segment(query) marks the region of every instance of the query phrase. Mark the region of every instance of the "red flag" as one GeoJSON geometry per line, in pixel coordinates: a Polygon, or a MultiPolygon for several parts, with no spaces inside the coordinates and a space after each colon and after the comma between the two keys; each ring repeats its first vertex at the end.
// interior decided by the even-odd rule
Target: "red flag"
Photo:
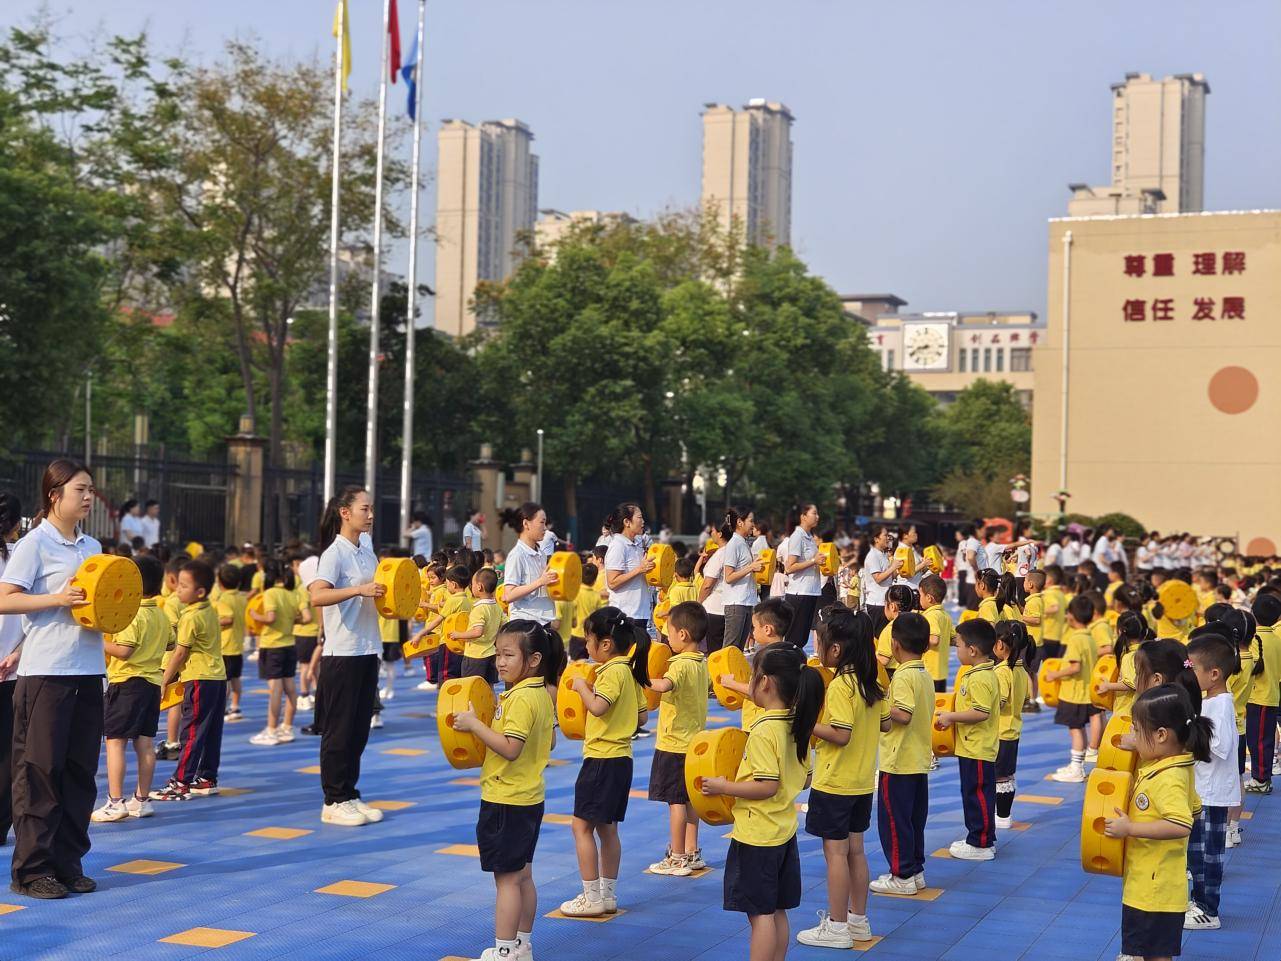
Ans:
{"type": "Polygon", "coordinates": [[[392,83],[395,84],[401,67],[401,54],[397,5],[396,0],[390,0],[389,7],[388,27],[390,38],[389,61],[390,78],[392,83]]]}

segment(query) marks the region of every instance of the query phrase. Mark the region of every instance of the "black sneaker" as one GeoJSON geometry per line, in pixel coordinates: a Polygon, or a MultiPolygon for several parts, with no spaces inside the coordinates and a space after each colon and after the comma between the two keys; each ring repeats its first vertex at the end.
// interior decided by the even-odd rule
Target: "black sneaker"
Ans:
{"type": "Polygon", "coordinates": [[[305,735],[314,736],[318,736],[322,734],[322,730],[315,724],[307,725],[300,728],[300,732],[305,735]]]}
{"type": "Polygon", "coordinates": [[[46,876],[35,880],[25,885],[16,881],[11,882],[10,888],[15,893],[21,894],[32,898],[49,900],[66,898],[69,894],[67,887],[54,877],[46,876]]]}
{"type": "Polygon", "coordinates": [[[58,879],[70,892],[78,894],[86,894],[95,892],[98,888],[95,880],[84,875],[80,875],[72,879],[58,879]]]}

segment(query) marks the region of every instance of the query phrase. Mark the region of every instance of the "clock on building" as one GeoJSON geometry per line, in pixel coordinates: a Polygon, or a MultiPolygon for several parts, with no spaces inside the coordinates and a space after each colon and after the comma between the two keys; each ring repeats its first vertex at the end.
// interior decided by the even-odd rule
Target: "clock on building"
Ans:
{"type": "Polygon", "coordinates": [[[903,369],[908,370],[946,370],[949,362],[949,341],[950,329],[947,323],[920,323],[905,327],[903,335],[903,369]]]}

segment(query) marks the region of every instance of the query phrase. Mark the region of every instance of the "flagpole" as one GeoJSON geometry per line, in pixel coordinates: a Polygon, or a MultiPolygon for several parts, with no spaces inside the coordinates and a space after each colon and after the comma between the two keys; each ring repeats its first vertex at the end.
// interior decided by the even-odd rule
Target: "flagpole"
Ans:
{"type": "Polygon", "coordinates": [[[378,446],[377,441],[378,395],[380,340],[380,277],[382,246],[384,145],[388,76],[390,0],[383,0],[383,29],[380,73],[378,134],[373,239],[369,362],[366,430],[365,485],[373,502],[377,505],[376,482],[378,446]]]}
{"type": "Polygon", "coordinates": [[[417,248],[419,217],[419,191],[423,77],[421,67],[424,60],[426,0],[418,0],[417,53],[415,67],[417,74],[414,97],[415,102],[413,132],[411,181],[411,203],[409,237],[409,260],[407,274],[408,298],[405,340],[402,449],[400,483],[400,532],[408,529],[412,498],[411,487],[415,385],[415,357],[417,280],[417,248]]]}
{"type": "Polygon", "coordinates": [[[344,47],[343,38],[347,30],[345,2],[338,5],[338,23],[335,32],[336,53],[331,204],[330,282],[329,320],[327,346],[326,415],[323,495],[326,505],[335,494],[336,459],[338,335],[337,313],[338,309],[338,265],[340,189],[341,123],[343,95],[344,47]]]}

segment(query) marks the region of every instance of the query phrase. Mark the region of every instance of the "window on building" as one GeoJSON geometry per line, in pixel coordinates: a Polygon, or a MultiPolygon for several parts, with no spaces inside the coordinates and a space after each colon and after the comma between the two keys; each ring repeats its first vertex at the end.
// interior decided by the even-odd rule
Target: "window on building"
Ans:
{"type": "Polygon", "coordinates": [[[895,351],[891,349],[887,351],[887,370],[895,370],[895,351]]]}
{"type": "Polygon", "coordinates": [[[974,347],[971,351],[971,356],[970,371],[976,373],[980,371],[979,360],[979,349],[974,347]]]}
{"type": "Polygon", "coordinates": [[[963,349],[959,351],[958,359],[959,365],[959,372],[963,373],[967,372],[967,368],[968,352],[963,349]]]}
{"type": "Polygon", "coordinates": [[[1005,352],[1004,348],[997,348],[995,351],[995,372],[1003,372],[1004,368],[1004,360],[1005,352]]]}
{"type": "Polygon", "coordinates": [[[1011,372],[1028,371],[1032,370],[1031,360],[1032,350],[1029,348],[1012,348],[1010,352],[1010,368],[1011,372]]]}
{"type": "Polygon", "coordinates": [[[989,372],[992,370],[992,351],[990,347],[983,349],[983,372],[989,372]]]}

